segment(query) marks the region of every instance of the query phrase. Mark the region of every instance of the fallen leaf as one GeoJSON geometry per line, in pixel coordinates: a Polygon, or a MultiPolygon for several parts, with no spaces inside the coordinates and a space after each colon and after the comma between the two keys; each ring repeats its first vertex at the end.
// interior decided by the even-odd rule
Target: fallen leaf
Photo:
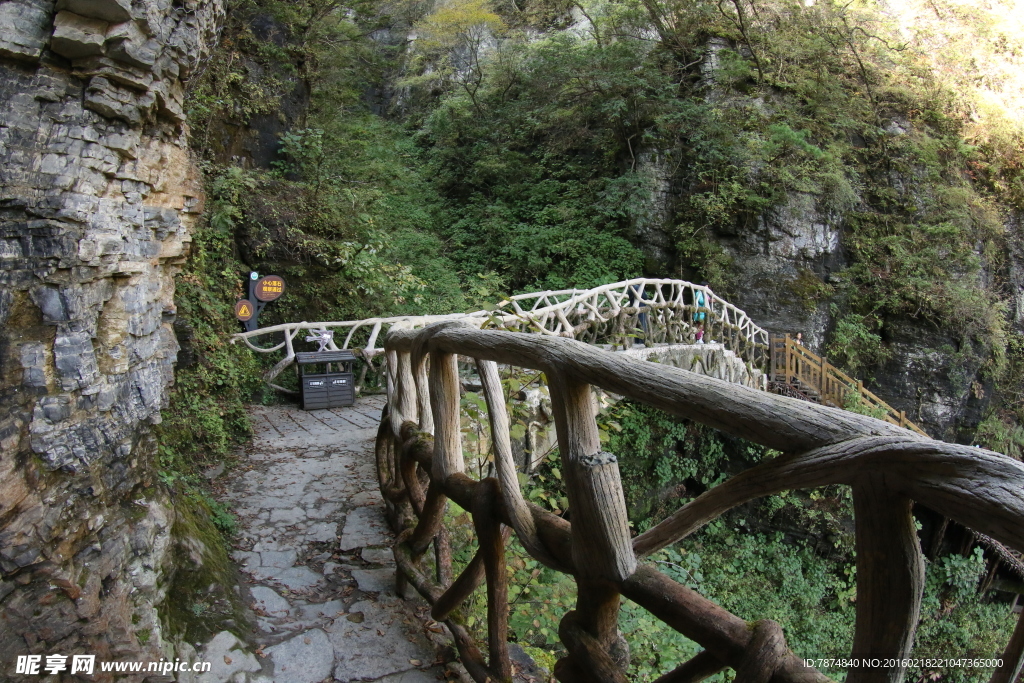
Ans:
{"type": "Polygon", "coordinates": [[[226,655],[223,658],[225,664],[229,665],[232,663],[232,659],[226,655]]]}

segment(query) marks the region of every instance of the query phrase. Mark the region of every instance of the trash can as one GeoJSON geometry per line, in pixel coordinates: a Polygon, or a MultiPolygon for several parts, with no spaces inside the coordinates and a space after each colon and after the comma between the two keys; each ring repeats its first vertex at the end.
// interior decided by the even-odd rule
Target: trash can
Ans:
{"type": "Polygon", "coordinates": [[[351,351],[337,351],[311,352],[296,353],[296,359],[299,369],[302,406],[304,410],[314,410],[338,407],[352,406],[355,401],[354,377],[352,367],[356,358],[351,351]]]}

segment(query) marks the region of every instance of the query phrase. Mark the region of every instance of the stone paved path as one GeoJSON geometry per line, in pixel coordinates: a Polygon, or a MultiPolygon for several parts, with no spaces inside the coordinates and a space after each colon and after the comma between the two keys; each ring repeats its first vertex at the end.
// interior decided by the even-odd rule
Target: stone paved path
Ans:
{"type": "Polygon", "coordinates": [[[426,604],[418,599],[405,601],[394,594],[394,566],[389,547],[392,537],[382,513],[373,462],[373,444],[384,398],[360,398],[355,407],[307,412],[291,406],[253,407],[251,414],[256,431],[253,444],[238,466],[224,478],[224,496],[238,519],[240,540],[234,557],[249,580],[246,587],[257,616],[256,653],[252,654],[227,631],[218,635],[202,649],[200,659],[213,662],[213,671],[196,678],[202,683],[319,683],[323,681],[381,681],[389,683],[432,683],[447,676],[436,654],[446,641],[444,628],[429,620],[426,604]]]}

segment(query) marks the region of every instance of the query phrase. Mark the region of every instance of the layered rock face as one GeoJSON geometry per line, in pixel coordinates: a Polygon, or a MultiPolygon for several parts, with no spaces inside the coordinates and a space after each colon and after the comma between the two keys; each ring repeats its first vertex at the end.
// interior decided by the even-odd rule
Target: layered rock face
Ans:
{"type": "MultiPolygon", "coordinates": [[[[811,290],[826,283],[838,285],[847,262],[844,254],[842,217],[816,208],[813,194],[791,193],[788,202],[760,216],[755,230],[714,235],[732,259],[738,280],[745,285],[732,301],[748,313],[758,324],[776,334],[802,332],[806,344],[817,353],[827,356],[827,347],[835,322],[830,309],[831,297],[810,298],[811,290]]],[[[961,431],[974,433],[987,402],[984,391],[973,390],[983,358],[966,356],[960,359],[952,350],[960,344],[952,333],[920,320],[887,319],[884,342],[892,354],[887,363],[861,376],[869,388],[896,409],[902,411],[935,438],[955,441],[961,431]]]]}
{"type": "Polygon", "coordinates": [[[173,513],[153,473],[155,446],[151,433],[173,378],[175,356],[173,282],[201,204],[199,177],[189,158],[182,105],[183,86],[214,42],[223,11],[221,0],[148,0],[7,0],[0,9],[0,241],[0,595],[0,660],[5,681],[16,654],[95,653],[99,659],[156,654],[165,646],[154,607],[162,598],[173,513]]]}
{"type": "MultiPolygon", "coordinates": [[[[842,217],[817,209],[814,194],[791,193],[787,202],[760,215],[755,226],[715,231],[711,236],[729,257],[735,279],[744,284],[729,298],[758,324],[775,334],[802,332],[806,345],[819,354],[827,354],[826,345],[835,322],[830,311],[831,298],[823,297],[810,298],[808,290],[830,283],[839,284],[842,271],[848,264],[844,255],[842,217]]],[[[870,389],[898,410],[902,410],[936,439],[955,440],[963,433],[971,434],[982,418],[992,394],[991,380],[982,380],[983,357],[956,351],[962,344],[953,333],[919,320],[887,320],[885,341],[891,353],[889,360],[863,378],[870,389]]],[[[638,233],[654,271],[667,269],[672,260],[669,232],[656,222],[638,227],[638,233]]],[[[671,202],[681,191],[662,181],[651,201],[654,217],[670,215],[671,202]]],[[[660,168],[652,163],[649,172],[657,178],[660,168]]],[[[1015,272],[1011,253],[1011,277],[1015,272]]]]}
{"type": "MultiPolygon", "coordinates": [[[[830,305],[843,302],[826,291],[842,282],[842,271],[850,265],[845,251],[843,214],[823,209],[816,194],[795,191],[788,194],[786,201],[762,213],[751,225],[717,226],[707,233],[728,258],[734,280],[741,285],[727,298],[772,334],[802,333],[804,342],[812,351],[827,356],[827,346],[836,325],[830,305]]],[[[983,377],[984,353],[972,353],[953,332],[919,319],[886,319],[883,341],[891,354],[887,362],[861,377],[869,388],[897,410],[902,410],[933,437],[948,440],[970,438],[985,413],[993,393],[992,381],[983,377]]],[[[645,252],[648,273],[678,272],[671,228],[676,203],[689,189],[673,175],[666,150],[645,150],[637,155],[639,172],[647,178],[650,189],[647,218],[636,223],[636,240],[645,252]]],[[[725,43],[712,39],[702,70],[710,98],[720,98],[710,77],[717,69],[717,55],[725,43]]],[[[1018,291],[1022,279],[1018,244],[1011,240],[1008,271],[1011,287],[1018,291]]],[[[1016,327],[1021,325],[1024,298],[1018,297],[1011,305],[1016,327]]],[[[895,122],[886,131],[894,138],[908,133],[903,126],[895,122]]],[[[1009,235],[1020,232],[1014,222],[1006,227],[1009,235]]],[[[982,272],[980,278],[993,278],[993,272],[982,272]]]]}

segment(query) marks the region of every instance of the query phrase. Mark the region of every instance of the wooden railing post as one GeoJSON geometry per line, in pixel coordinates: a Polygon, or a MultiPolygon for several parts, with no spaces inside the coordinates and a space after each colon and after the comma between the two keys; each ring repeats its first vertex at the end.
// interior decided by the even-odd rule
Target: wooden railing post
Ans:
{"type": "MultiPolygon", "coordinates": [[[[548,378],[572,519],[571,547],[578,586],[578,600],[574,620],[606,651],[616,651],[619,637],[617,625],[619,602],[618,584],[635,572],[637,564],[630,538],[627,512],[616,457],[601,451],[599,434],[595,419],[593,398],[590,386],[553,372],[548,378]]],[[[585,664],[590,660],[582,654],[561,667],[564,681],[610,680],[585,664]],[[583,678],[578,677],[581,665],[584,670],[583,678]]]]}
{"type": "MultiPolygon", "coordinates": [[[[407,541],[411,559],[416,562],[433,541],[436,545],[447,503],[444,486],[450,476],[465,471],[461,440],[460,385],[458,374],[457,355],[431,351],[430,356],[430,401],[435,429],[434,446],[431,467],[431,482],[426,495],[419,521],[407,541]]],[[[398,589],[402,589],[405,578],[400,571],[397,578],[398,589]]],[[[408,372],[408,386],[413,386],[411,367],[408,372]]]]}
{"type": "Polygon", "coordinates": [[[1002,665],[993,672],[990,683],[1013,683],[1018,680],[1024,667],[1024,612],[1022,612],[1008,644],[1002,656],[1002,665]]]}
{"type": "Polygon", "coordinates": [[[386,379],[386,394],[388,405],[390,406],[394,405],[395,395],[397,380],[397,352],[393,350],[385,350],[385,358],[384,367],[386,379]]]}
{"type": "Polygon", "coordinates": [[[786,336],[787,357],[790,365],[790,376],[795,378],[798,380],[802,380],[802,376],[803,368],[799,356],[796,352],[795,346],[795,341],[793,341],[788,333],[786,336]]]}
{"type": "Polygon", "coordinates": [[[431,478],[442,484],[453,474],[464,471],[464,462],[461,438],[460,393],[460,382],[458,374],[457,355],[431,351],[430,356],[429,385],[429,395],[435,431],[431,478]]]}
{"type": "Polygon", "coordinates": [[[413,359],[415,365],[413,372],[415,377],[416,395],[420,430],[433,435],[434,429],[433,416],[430,401],[427,367],[427,353],[413,359]]]}
{"type": "Polygon", "coordinates": [[[566,468],[566,481],[573,524],[573,557],[580,574],[586,577],[622,581],[636,569],[636,560],[632,550],[625,501],[615,455],[601,452],[599,433],[595,419],[593,398],[590,386],[563,376],[548,377],[560,449],[566,468]]]}
{"type": "Polygon", "coordinates": [[[857,615],[853,651],[855,657],[885,657],[898,664],[890,667],[850,669],[847,683],[901,683],[907,668],[900,663],[909,656],[918,622],[924,582],[924,565],[912,511],[913,500],[890,491],[882,475],[864,476],[853,488],[857,574],[857,615]]]}
{"type": "Polygon", "coordinates": [[[392,427],[395,433],[396,437],[400,437],[402,423],[408,421],[417,422],[418,414],[416,391],[416,385],[412,370],[411,353],[407,351],[397,351],[396,383],[392,417],[392,427]]]}
{"type": "Polygon", "coordinates": [[[789,345],[787,340],[783,337],[782,344],[782,370],[785,377],[785,380],[788,384],[791,375],[789,345]]]}

